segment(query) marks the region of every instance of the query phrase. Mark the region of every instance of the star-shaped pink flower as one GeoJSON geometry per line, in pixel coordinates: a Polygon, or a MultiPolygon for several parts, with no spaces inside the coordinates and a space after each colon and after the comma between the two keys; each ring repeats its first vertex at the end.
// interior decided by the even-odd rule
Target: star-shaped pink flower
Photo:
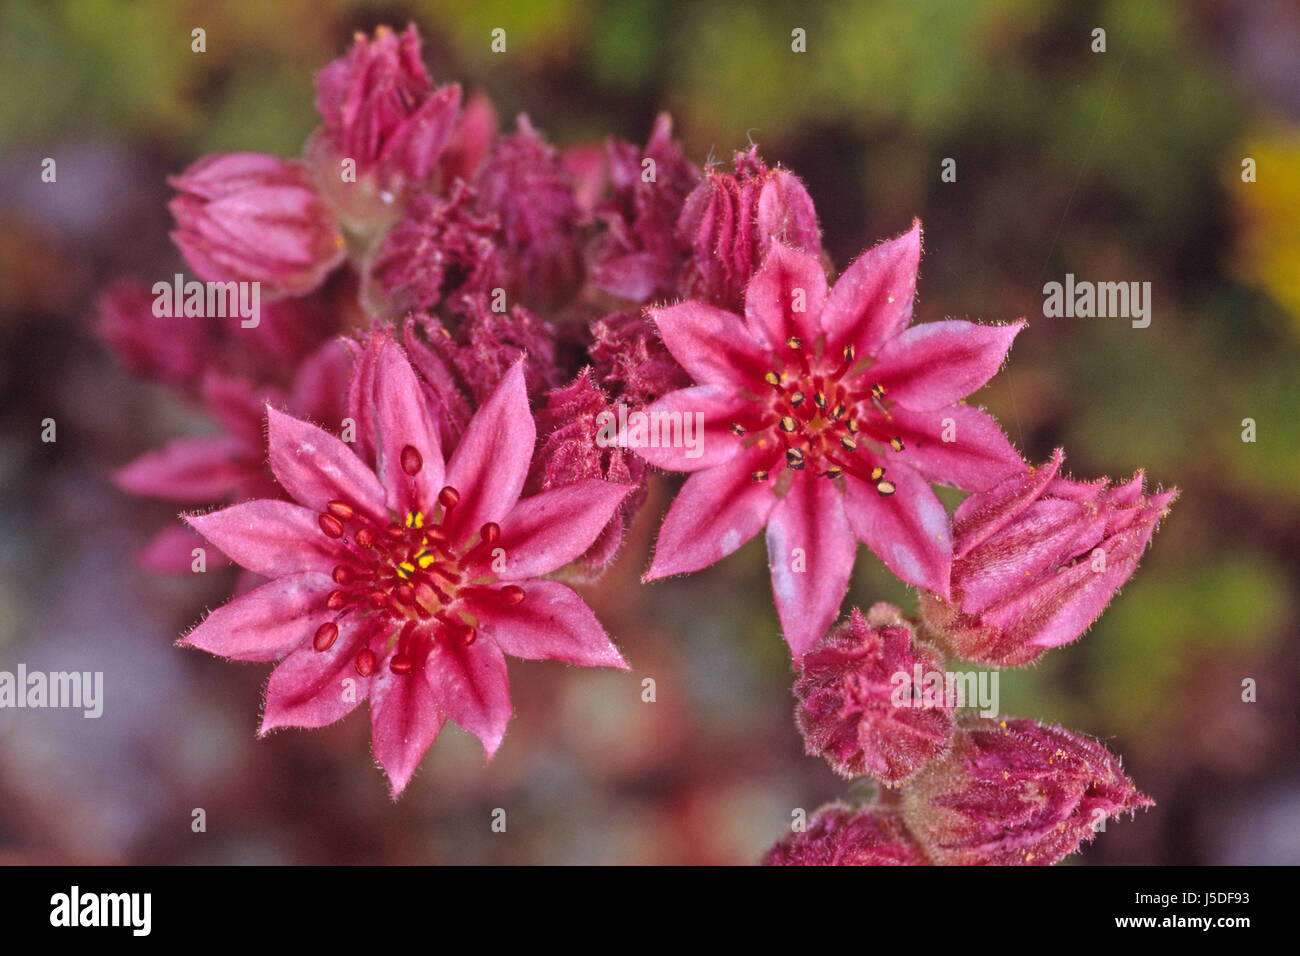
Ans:
{"type": "Polygon", "coordinates": [[[952,551],[950,519],[929,482],[983,490],[1026,467],[991,416],[960,401],[996,373],[1023,321],[997,327],[952,320],[910,326],[921,243],[920,223],[907,232],[862,254],[830,289],[817,257],[776,244],[746,287],[744,317],[695,301],[649,310],[669,351],[699,384],[664,396],[647,410],[652,416],[702,416],[703,438],[697,447],[636,447],[652,465],[691,473],[664,520],[646,581],[701,569],[726,556],[766,528],[772,584],[782,628],[796,661],[826,633],[845,597],[859,539],[905,582],[942,594],[948,593],[952,551]]]}
{"type": "Polygon", "coordinates": [[[375,452],[370,463],[333,435],[268,407],[270,465],[293,501],[256,500],[187,520],[239,565],[273,580],[214,611],[179,643],[239,661],[279,661],[267,687],[260,735],[284,726],[317,727],[333,723],[369,697],[374,751],[398,796],[448,718],[479,737],[490,759],[500,745],[511,711],[505,655],[625,668],[623,660],[588,606],[568,586],[542,578],[586,552],[630,489],[604,480],[580,481],[520,500],[536,436],[520,363],[513,366],[470,423],[446,462],[428,402],[400,346],[388,339],[377,354],[369,422],[375,452]]]}

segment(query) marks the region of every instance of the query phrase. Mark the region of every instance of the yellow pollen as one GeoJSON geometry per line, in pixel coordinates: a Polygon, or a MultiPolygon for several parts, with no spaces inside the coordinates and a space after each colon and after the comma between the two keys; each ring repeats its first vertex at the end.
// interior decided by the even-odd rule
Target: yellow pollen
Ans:
{"type": "Polygon", "coordinates": [[[427,551],[421,551],[416,557],[416,561],[421,569],[426,569],[436,561],[436,557],[427,551]]]}

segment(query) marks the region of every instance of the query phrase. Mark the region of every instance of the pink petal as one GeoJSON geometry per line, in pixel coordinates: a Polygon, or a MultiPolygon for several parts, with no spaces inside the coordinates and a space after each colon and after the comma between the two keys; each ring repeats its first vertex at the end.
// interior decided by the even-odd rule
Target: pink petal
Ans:
{"type": "Polygon", "coordinates": [[[256,500],[232,506],[216,512],[185,516],[186,522],[239,565],[261,575],[274,578],[305,571],[314,571],[329,574],[337,563],[329,540],[319,527],[318,514],[293,503],[276,500],[256,500]]]}
{"type": "Polygon", "coordinates": [[[1046,648],[1061,646],[1079,638],[1098,617],[1135,570],[1152,527],[1133,528],[1106,539],[1101,546],[1106,551],[1106,571],[1094,572],[1091,559],[1085,557],[1059,572],[1049,576],[1037,585],[989,608],[981,615],[981,619],[1002,630],[1017,630],[1024,634],[1029,644],[1046,648]]]}
{"type": "Polygon", "coordinates": [[[560,486],[519,501],[502,522],[498,546],[504,550],[504,570],[494,572],[501,580],[523,580],[552,572],[581,556],[597,538],[632,487],[594,479],[584,479],[560,486]]]}
{"type": "MultiPolygon", "coordinates": [[[[845,474],[847,516],[856,536],[881,558],[887,567],[905,582],[948,597],[952,555],[952,536],[948,514],[926,481],[907,465],[897,461],[887,465],[886,478],[895,484],[895,494],[883,497],[875,487],[852,475],[845,474]]],[[[886,464],[884,460],[866,455],[867,465],[886,464]]]]}
{"type": "Polygon", "coordinates": [[[954,570],[952,582],[963,612],[978,614],[1006,595],[1023,592],[1027,587],[1066,565],[1072,557],[1089,552],[1103,538],[1107,518],[1082,504],[1059,499],[1040,499],[1031,504],[993,540],[968,552],[969,560],[960,563],[954,570]]]}
{"type": "Polygon", "coordinates": [[[383,337],[374,334],[364,346],[348,339],[348,347],[354,352],[354,364],[346,395],[345,414],[352,419],[355,425],[354,440],[352,446],[355,453],[364,460],[371,461],[376,459],[375,432],[377,427],[374,412],[375,380],[378,354],[383,346],[383,337]]]}
{"type": "Polygon", "coordinates": [[[886,342],[878,352],[878,363],[866,375],[885,387],[887,399],[915,410],[932,410],[954,403],[982,387],[1000,368],[1015,336],[1025,324],[1024,320],[1008,325],[986,326],[960,320],[947,320],[914,326],[886,342]]]}
{"type": "Polygon", "coordinates": [[[364,512],[382,525],[388,523],[384,489],[374,474],[345,443],[314,425],[296,419],[268,406],[269,456],[272,470],[282,486],[300,503],[318,512],[323,512],[331,500],[342,500],[364,512]]]}
{"type": "Polygon", "coordinates": [[[460,492],[461,497],[449,520],[453,540],[476,533],[485,522],[501,522],[518,500],[527,474],[536,438],[535,424],[529,409],[522,360],[508,370],[493,393],[470,421],[448,464],[446,482],[460,492]]]}
{"type": "Polygon", "coordinates": [[[201,386],[202,399],[205,406],[230,437],[238,439],[246,456],[251,449],[257,449],[259,460],[264,446],[263,420],[265,404],[282,402],[284,396],[281,390],[270,385],[256,386],[246,379],[210,369],[204,374],[201,386]]]}
{"type": "MultiPolygon", "coordinates": [[[[202,548],[207,551],[203,538],[182,522],[169,522],[151,538],[147,544],[137,553],[136,560],[143,569],[157,573],[170,574],[193,574],[194,548],[202,548]]],[[[223,555],[216,553],[204,556],[206,569],[230,565],[223,555]]]]}
{"type": "Polygon", "coordinates": [[[753,473],[769,466],[773,455],[772,450],[756,445],[721,465],[694,473],[687,479],[664,519],[658,535],[652,565],[643,577],[644,581],[700,570],[731,554],[756,535],[765,525],[776,501],[769,482],[753,482],[753,473]]]}
{"type": "Polygon", "coordinates": [[[520,658],[558,660],[579,666],[627,669],[627,665],[591,610],[578,594],[568,587],[555,581],[533,580],[521,583],[525,596],[523,602],[511,605],[493,598],[476,599],[471,603],[481,632],[494,640],[504,653],[520,658]]]}
{"type": "Polygon", "coordinates": [[[437,697],[426,679],[432,658],[426,664],[424,673],[418,668],[405,675],[393,674],[385,656],[377,665],[371,681],[371,704],[372,744],[375,756],[387,774],[394,800],[402,793],[423,758],[443,727],[445,719],[439,708],[437,697]]]}
{"type": "Polygon", "coordinates": [[[512,712],[506,663],[500,647],[491,638],[481,638],[468,646],[441,640],[436,642],[425,664],[425,675],[432,692],[438,713],[478,737],[484,746],[487,759],[491,759],[499,747],[512,712]]]}
{"type": "Polygon", "coordinates": [[[391,160],[400,166],[400,171],[416,182],[425,180],[436,165],[452,135],[459,112],[461,93],[459,85],[449,84],[436,90],[416,112],[411,115],[384,145],[381,161],[391,160]]]}
{"type": "Polygon", "coordinates": [[[779,168],[771,170],[760,192],[756,216],[760,240],[768,242],[776,238],[798,249],[814,253],[820,249],[821,239],[813,200],[800,180],[788,171],[779,168]]]}
{"type": "MultiPolygon", "coordinates": [[[[731,432],[730,426],[751,416],[754,403],[744,399],[735,388],[715,385],[702,385],[670,392],[646,408],[645,412],[652,416],[678,416],[684,425],[688,419],[694,423],[702,421],[702,430],[692,425],[695,447],[687,448],[685,442],[669,447],[632,447],[632,451],[654,466],[671,471],[692,472],[716,466],[729,460],[741,450],[743,439],[731,432]]],[[[672,418],[661,418],[657,420],[671,422],[672,418]]]]}
{"type": "Polygon", "coordinates": [[[329,725],[345,716],[368,696],[372,679],[357,675],[354,659],[362,644],[362,628],[344,624],[335,643],[328,651],[318,652],[309,644],[290,653],[273,671],[267,686],[262,720],[258,733],[262,737],[280,727],[318,728],[329,725]]]}
{"type": "Polygon", "coordinates": [[[741,317],[698,301],[689,301],[674,306],[648,310],[668,351],[698,383],[736,387],[753,387],[772,366],[772,360],[767,350],[751,336],[741,317]]]}
{"type": "MultiPolygon", "coordinates": [[[[326,415],[337,416],[341,414],[354,365],[354,357],[350,347],[350,340],[338,336],[327,342],[303,360],[297,371],[289,400],[289,407],[309,417],[326,415]]],[[[261,406],[258,410],[259,440],[260,436],[261,406]]]]}
{"type": "Polygon", "coordinates": [[[318,627],[336,615],[326,607],[326,597],[335,585],[328,575],[316,572],[305,572],[276,579],[234,599],[213,611],[177,643],[182,646],[195,647],[218,656],[244,661],[267,661],[276,660],[309,641],[318,627]]]}
{"type": "Polygon", "coordinates": [[[805,348],[811,349],[821,333],[820,316],[827,297],[827,283],[822,265],[816,257],[781,244],[774,244],[758,270],[750,280],[745,291],[745,314],[750,333],[770,350],[781,351],[789,337],[799,337],[806,343],[805,348]]]}
{"type": "Polygon", "coordinates": [[[377,474],[388,492],[387,508],[400,515],[412,510],[431,509],[445,482],[443,454],[436,426],[427,404],[424,390],[400,347],[385,336],[377,361],[374,398],[376,431],[377,474]],[[413,477],[406,475],[402,465],[402,451],[407,446],[415,448],[423,462],[420,471],[413,477]]]}
{"type": "Polygon", "coordinates": [[[248,446],[237,438],[229,436],[193,436],[174,440],[141,456],[115,473],[114,480],[118,487],[132,494],[177,501],[197,502],[219,500],[238,490],[248,479],[253,463],[250,459],[248,446]]]}
{"type": "Polygon", "coordinates": [[[891,411],[895,433],[904,440],[904,451],[896,456],[920,473],[928,481],[969,491],[985,491],[1006,479],[1027,472],[1028,467],[1010,443],[995,420],[983,410],[963,404],[955,404],[934,411],[918,412],[895,405],[891,411]],[[945,432],[955,440],[944,441],[945,432]],[[951,419],[950,430],[944,423],[951,419]]]}
{"type": "Polygon", "coordinates": [[[1038,499],[1057,474],[1064,457],[1063,449],[1058,447],[1049,461],[1042,466],[1006,480],[987,492],[973,495],[963,500],[956,510],[953,517],[954,535],[959,544],[953,556],[957,558],[963,557],[1015,519],[1027,505],[1038,499]]]}
{"type": "Polygon", "coordinates": [[[858,544],[846,516],[842,494],[831,480],[804,472],[796,472],[789,490],[773,510],[767,524],[767,542],[772,588],[783,632],[796,662],[825,635],[837,616],[848,587],[858,544]],[[802,555],[796,557],[794,549],[801,549],[802,555]]]}
{"type": "Polygon", "coordinates": [[[826,334],[829,354],[839,354],[846,345],[853,345],[859,359],[875,355],[883,344],[904,330],[911,321],[921,247],[921,225],[919,220],[914,220],[911,230],[894,239],[881,242],[857,258],[844,272],[831,290],[821,317],[822,328],[826,334]]]}

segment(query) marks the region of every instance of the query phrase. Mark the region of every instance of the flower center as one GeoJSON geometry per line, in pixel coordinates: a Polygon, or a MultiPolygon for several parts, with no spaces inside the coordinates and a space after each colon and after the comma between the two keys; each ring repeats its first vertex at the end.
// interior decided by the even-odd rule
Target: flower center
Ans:
{"type": "MultiPolygon", "coordinates": [[[[317,518],[322,534],[335,542],[334,552],[339,562],[331,573],[338,587],[326,597],[327,608],[338,613],[334,621],[321,625],[312,642],[317,651],[327,651],[338,638],[340,620],[351,613],[363,617],[364,645],[355,658],[356,672],[369,677],[378,661],[371,641],[398,643],[389,665],[394,674],[408,674],[434,639],[471,644],[478,638],[476,628],[457,606],[462,598],[477,595],[515,605],[524,599],[523,589],[513,584],[499,590],[485,586],[496,581],[489,562],[501,530],[495,522],[485,523],[473,539],[451,542],[446,525],[461,496],[453,486],[443,487],[427,512],[415,506],[402,519],[381,526],[346,500],[331,500],[317,518]]],[[[423,469],[419,451],[408,444],[401,452],[401,468],[410,479],[423,469]]],[[[415,501],[414,481],[408,500],[415,501]]]]}
{"type": "Polygon", "coordinates": [[[732,423],[731,431],[738,436],[758,435],[761,444],[771,444],[773,457],[752,475],[754,482],[766,482],[779,473],[782,465],[798,472],[809,468],[817,475],[834,479],[848,472],[873,485],[881,496],[893,495],[897,486],[886,477],[886,467],[863,462],[860,447],[877,443],[899,453],[905,448],[901,437],[893,434],[893,420],[885,403],[885,388],[877,383],[863,386],[863,371],[857,368],[853,346],[846,346],[838,363],[831,365],[823,359],[814,366],[800,337],[790,337],[784,345],[781,368],[764,373],[767,395],[758,401],[765,407],[757,421],[732,423]]]}

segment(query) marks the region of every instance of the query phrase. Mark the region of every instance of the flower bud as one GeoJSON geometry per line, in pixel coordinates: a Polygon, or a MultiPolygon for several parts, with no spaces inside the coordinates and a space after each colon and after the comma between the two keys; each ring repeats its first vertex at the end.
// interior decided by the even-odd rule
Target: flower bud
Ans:
{"type": "Polygon", "coordinates": [[[636,487],[624,499],[591,546],[575,563],[574,569],[581,577],[594,578],[604,571],[613,560],[622,544],[628,527],[646,496],[646,466],[643,459],[615,445],[604,446],[597,438],[602,429],[597,416],[615,411],[606,394],[595,382],[590,368],[584,368],[573,382],[550,391],[546,397],[546,406],[536,414],[540,441],[526,487],[536,493],[584,479],[600,479],[636,487]]]}
{"type": "Polygon", "coordinates": [[[794,831],[770,849],[763,862],[769,866],[848,866],[927,865],[927,861],[907,832],[897,811],[882,807],[853,808],[841,803],[831,803],[817,810],[803,832],[794,831]]]}
{"type": "Polygon", "coordinates": [[[566,301],[581,283],[583,269],[578,230],[579,211],[574,196],[572,178],[555,149],[534,129],[526,115],[519,116],[517,132],[500,138],[483,166],[476,187],[478,194],[477,211],[497,216],[504,262],[506,289],[511,299],[520,299],[531,308],[547,308],[566,301]]]}
{"type": "Polygon", "coordinates": [[[672,120],[666,112],[658,117],[651,135],[644,149],[620,140],[608,143],[608,164],[612,196],[595,211],[608,228],[593,250],[592,280],[595,285],[615,296],[638,302],[675,295],[688,249],[679,239],[675,228],[685,201],[701,178],[700,170],[687,160],[672,140],[672,120]]]}
{"type": "Polygon", "coordinates": [[[444,299],[451,299],[453,308],[464,311],[463,296],[486,296],[499,280],[501,264],[494,242],[496,219],[472,214],[473,191],[462,181],[457,181],[446,199],[423,193],[412,196],[402,219],[392,229],[366,263],[363,295],[371,313],[401,318],[413,311],[426,311],[444,299]]]}
{"type": "Polygon", "coordinates": [[[1085,484],[1057,477],[1063,454],[1059,448],[1049,462],[1025,475],[1011,478],[989,491],[968,497],[954,515],[954,555],[951,577],[951,601],[923,591],[921,599],[922,620],[958,657],[996,666],[1016,666],[1032,662],[1047,649],[1067,644],[1082,635],[1131,575],[1177,491],[1144,495],[1141,471],[1127,483],[1111,487],[1105,479],[1085,484]]]}
{"type": "Polygon", "coordinates": [[[949,755],[927,767],[902,793],[902,818],[928,858],[939,865],[1051,865],[1092,839],[1105,821],[1153,804],[1122,772],[1120,760],[1096,741],[1058,727],[1023,719],[996,720],[971,716],[962,720],[949,755]]]}
{"type": "MultiPolygon", "coordinates": [[[[424,182],[434,170],[455,129],[460,99],[460,89],[453,85],[435,89],[420,57],[421,38],[412,23],[400,36],[384,25],[376,30],[373,40],[358,32],[350,51],[318,72],[316,105],[324,123],[317,143],[336,158],[354,160],[359,179],[374,172],[385,183],[396,177],[408,182],[424,182]]],[[[335,180],[340,178],[337,163],[332,171],[335,180]]]]}
{"type": "Polygon", "coordinates": [[[592,341],[589,351],[597,378],[618,400],[632,407],[640,408],[674,390],[689,387],[691,379],[667,350],[651,321],[641,311],[624,311],[610,314],[591,324],[592,341]]]}
{"type": "Polygon", "coordinates": [[[816,256],[821,254],[820,231],[812,199],[798,178],[784,169],[770,169],[761,161],[755,145],[746,153],[736,153],[733,173],[720,173],[708,168],[703,179],[687,197],[677,227],[680,240],[689,246],[693,254],[680,290],[684,297],[702,299],[731,311],[742,312],[745,287],[773,243],[780,242],[816,256]]]}
{"type": "Polygon", "coordinates": [[[943,685],[942,657],[934,648],[914,642],[911,628],[901,623],[872,627],[856,607],[849,620],[833,630],[802,659],[802,672],[793,687],[799,702],[794,715],[808,754],[823,756],[835,771],[846,778],[868,774],[892,787],[908,779],[948,749],[952,728],[952,706],[942,695],[936,700],[923,698],[915,681],[918,674],[923,685],[936,679],[943,685]]]}
{"type": "Polygon", "coordinates": [[[316,288],[345,255],[345,243],[331,214],[315,190],[303,165],[252,152],[205,156],[169,182],[180,192],[168,205],[178,225],[172,237],[195,272],[206,281],[261,281],[263,296],[302,295],[316,288]]]}

